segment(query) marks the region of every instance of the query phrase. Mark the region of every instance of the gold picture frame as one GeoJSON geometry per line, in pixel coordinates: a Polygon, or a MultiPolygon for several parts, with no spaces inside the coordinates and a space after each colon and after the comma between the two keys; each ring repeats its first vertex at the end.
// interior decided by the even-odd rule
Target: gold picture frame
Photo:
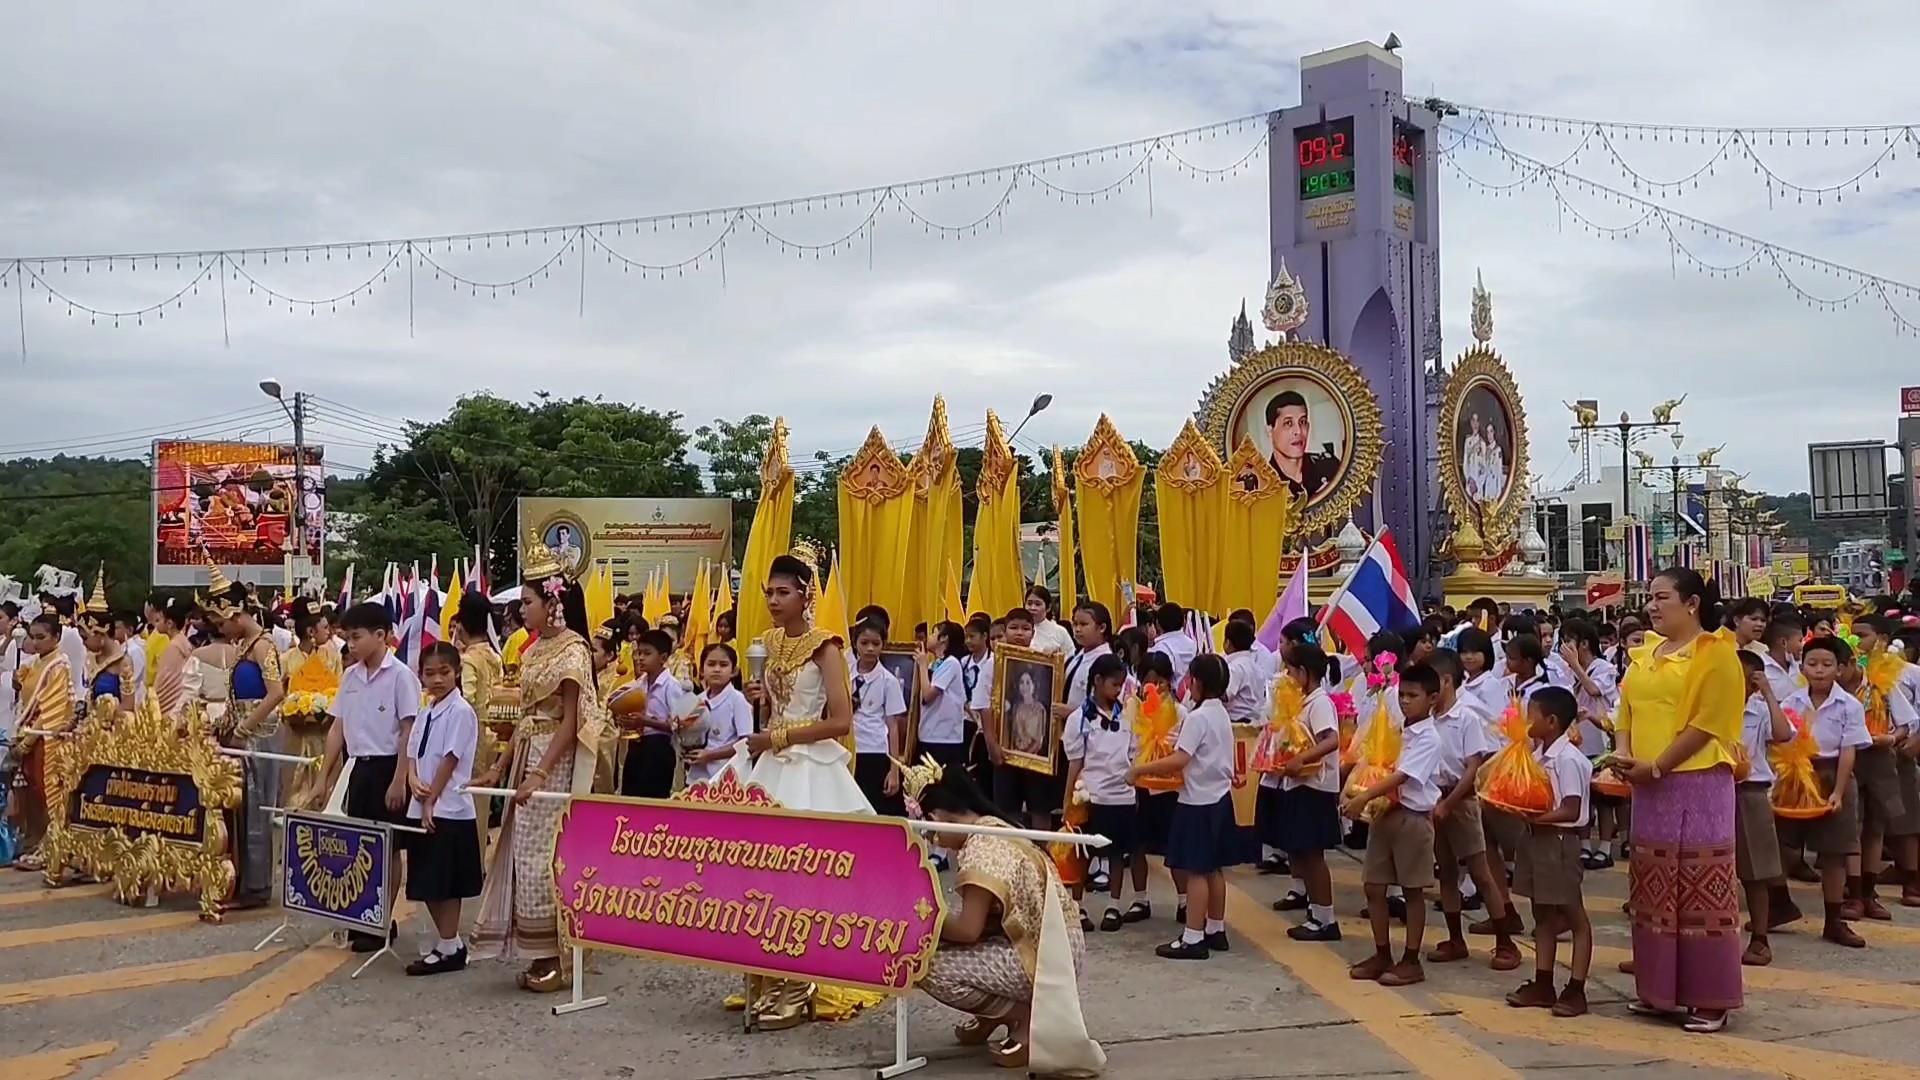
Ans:
{"type": "Polygon", "coordinates": [[[902,742],[903,753],[900,760],[911,762],[916,760],[918,723],[921,711],[921,703],[917,682],[917,660],[918,648],[912,641],[902,642],[886,642],[882,647],[878,663],[900,679],[907,709],[902,742]]]}
{"type": "Polygon", "coordinates": [[[1064,731],[1064,723],[1053,718],[1052,706],[1064,700],[1064,661],[1058,654],[1001,644],[994,649],[994,681],[990,715],[995,739],[1007,765],[1052,776],[1064,731]],[[1044,748],[1030,739],[1031,723],[1026,710],[1028,705],[1037,705],[1043,716],[1044,748]],[[1009,694],[1020,695],[1021,680],[1031,676],[1035,683],[1035,701],[1014,703],[1014,715],[1008,715],[1009,694]],[[1022,724],[1021,730],[1010,730],[1009,724],[1022,724]],[[1017,743],[1013,737],[1016,733],[1023,736],[1017,743]]]}
{"type": "Polygon", "coordinates": [[[1295,510],[1287,534],[1292,538],[1310,538],[1337,529],[1371,493],[1384,450],[1385,437],[1379,400],[1364,375],[1347,356],[1322,344],[1306,341],[1290,340],[1273,343],[1247,356],[1208,388],[1195,412],[1208,439],[1224,459],[1231,459],[1251,432],[1242,416],[1267,392],[1288,381],[1303,384],[1338,412],[1342,430],[1334,455],[1339,459],[1318,493],[1292,491],[1293,483],[1283,480],[1295,497],[1295,510]]]}
{"type": "Polygon", "coordinates": [[[1530,497],[1528,486],[1529,455],[1526,418],[1522,398],[1510,370],[1494,348],[1479,342],[1461,354],[1443,390],[1440,411],[1441,481],[1447,505],[1456,522],[1472,521],[1489,552],[1504,550],[1518,539],[1523,511],[1530,497]],[[1476,438],[1476,422],[1495,426],[1489,441],[1503,461],[1498,462],[1499,490],[1488,498],[1492,477],[1484,451],[1476,464],[1466,461],[1468,440],[1476,438]],[[1505,416],[1489,420],[1484,414],[1498,411],[1505,416]]]}
{"type": "MultiPolygon", "coordinates": [[[[59,887],[69,865],[101,879],[111,879],[118,900],[137,904],[148,891],[198,891],[201,919],[218,924],[237,877],[226,813],[241,807],[243,779],[236,759],[223,755],[207,730],[200,704],[188,703],[182,734],[150,695],[132,711],[118,711],[115,698],[97,698],[75,735],[48,746],[47,788],[50,823],[43,845],[47,885],[59,887]],[[75,824],[70,818],[84,798],[82,782],[92,768],[120,769],[132,774],[155,774],[190,781],[197,795],[198,841],[170,839],[149,830],[75,824]]],[[[164,814],[165,806],[142,803],[128,812],[164,814]]]]}

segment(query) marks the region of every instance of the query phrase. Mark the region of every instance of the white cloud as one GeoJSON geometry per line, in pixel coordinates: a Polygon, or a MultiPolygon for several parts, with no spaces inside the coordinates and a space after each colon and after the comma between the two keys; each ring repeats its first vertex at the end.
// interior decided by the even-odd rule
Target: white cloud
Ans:
{"type": "MultiPolygon", "coordinates": [[[[232,3],[131,9],[104,24],[82,9],[44,5],[13,13],[0,61],[11,77],[0,111],[0,230],[8,254],[193,249],[574,222],[829,191],[1042,156],[1295,103],[1299,55],[1394,30],[1406,41],[1407,92],[1531,112],[1628,120],[1794,124],[1901,121],[1920,112],[1920,91],[1896,79],[1912,20],[1897,3],[1827,4],[1822,14],[1847,40],[1808,37],[1800,8],[1776,2],[1617,3],[1598,8],[1492,0],[1421,6],[1367,2],[1291,11],[1266,3],[701,5],[338,4],[310,17],[232,3]]],[[[797,449],[853,447],[875,422],[897,441],[918,436],[932,392],[946,392],[956,427],[976,424],[987,406],[1017,416],[1037,390],[1057,399],[1027,430],[1038,441],[1078,442],[1104,410],[1131,436],[1165,443],[1223,360],[1228,320],[1267,276],[1265,168],[1208,185],[1155,166],[1150,216],[1145,180],[1087,207],[1020,190],[1005,221],[968,240],[936,239],[890,210],[871,245],[816,259],[736,235],[717,269],[646,282],[597,255],[567,262],[512,296],[470,298],[424,268],[395,274],[338,312],[292,313],[229,281],[226,333],[214,285],[140,327],[97,324],[28,293],[25,365],[13,358],[13,303],[0,306],[0,384],[13,402],[4,443],[41,445],[249,407],[264,373],[381,416],[434,415],[461,391],[603,393],[703,418],[757,411],[792,415],[797,449]]],[[[1562,399],[1597,396],[1606,415],[1687,393],[1688,449],[1728,443],[1723,460],[1770,488],[1803,487],[1805,441],[1891,435],[1895,388],[1916,379],[1912,345],[1872,303],[1829,315],[1807,311],[1762,269],[1727,281],[1672,267],[1663,238],[1590,239],[1538,190],[1496,199],[1443,172],[1443,279],[1449,352],[1464,345],[1467,290],[1478,267],[1497,296],[1497,337],[1531,407],[1537,468],[1566,478],[1562,399]]],[[[1743,158],[1726,161],[1671,204],[1684,212],[1862,268],[1913,280],[1920,163],[1912,147],[1836,205],[1774,201],[1743,158]]],[[[161,266],[50,270],[54,285],[107,307],[134,307],[169,294],[189,272],[161,266]]],[[[332,295],[364,279],[380,261],[355,254],[247,267],[291,294],[332,295]]],[[[554,251],[536,236],[529,247],[435,250],[433,257],[473,278],[512,278],[554,251]]],[[[1876,148],[1761,146],[1765,159],[1798,180],[1846,176],[1876,148]]],[[[717,225],[609,237],[621,253],[659,263],[685,257],[710,242],[717,225]]],[[[781,234],[809,244],[844,234],[867,211],[838,205],[767,220],[781,234]]],[[[1687,173],[1712,147],[1625,142],[1621,153],[1649,176],[1687,173]]],[[[999,189],[978,185],[912,197],[942,222],[978,217],[999,189]]],[[[1196,165],[1227,165],[1252,143],[1254,132],[1180,148],[1196,165]]],[[[1503,128],[1516,151],[1558,161],[1574,138],[1503,128]]],[[[1098,187],[1127,167],[1115,160],[1049,176],[1066,187],[1098,187]]],[[[1611,160],[1591,147],[1573,169],[1630,190],[1611,160]]],[[[1638,211],[1579,196],[1580,210],[1609,225],[1634,220],[1638,211]]],[[[1510,175],[1489,155],[1464,153],[1460,166],[1489,181],[1510,175]]],[[[1702,256],[1733,261],[1745,253],[1702,241],[1702,256]]],[[[1811,289],[1841,290],[1816,272],[1796,271],[1811,289]]],[[[367,451],[340,445],[334,459],[363,464],[367,451]]]]}

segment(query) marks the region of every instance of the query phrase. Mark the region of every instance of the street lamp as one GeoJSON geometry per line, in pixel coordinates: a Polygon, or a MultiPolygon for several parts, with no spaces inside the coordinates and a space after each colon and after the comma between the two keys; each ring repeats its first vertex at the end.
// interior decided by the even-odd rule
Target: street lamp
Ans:
{"type": "Polygon", "coordinates": [[[1049,407],[1053,399],[1052,395],[1047,393],[1040,393],[1035,396],[1026,415],[1008,438],[1009,443],[1013,442],[1027,423],[1034,417],[1049,407]]]}
{"type": "MultiPolygon", "coordinates": [[[[292,423],[294,443],[294,494],[292,510],[292,536],[291,553],[295,560],[304,558],[306,554],[305,515],[305,500],[307,493],[305,462],[304,428],[306,416],[307,395],[303,392],[293,392],[291,405],[286,401],[282,384],[275,378],[266,378],[258,383],[260,390],[279,404],[292,423]]],[[[290,567],[286,585],[290,594],[294,588],[294,573],[290,567]]]]}
{"type": "Polygon", "coordinates": [[[1575,440],[1583,433],[1597,433],[1618,443],[1621,451],[1622,476],[1621,480],[1622,518],[1632,517],[1630,451],[1639,444],[1661,432],[1667,432],[1677,450],[1684,438],[1677,422],[1670,419],[1678,401],[1655,407],[1655,420],[1640,422],[1631,420],[1629,412],[1622,411],[1617,422],[1609,424],[1581,424],[1574,427],[1575,440]]]}

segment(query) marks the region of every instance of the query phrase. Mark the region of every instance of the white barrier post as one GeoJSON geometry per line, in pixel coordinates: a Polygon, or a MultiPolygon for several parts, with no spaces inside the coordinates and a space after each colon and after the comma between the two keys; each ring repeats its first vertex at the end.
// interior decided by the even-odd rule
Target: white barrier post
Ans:
{"type": "MultiPolygon", "coordinates": [[[[584,995],[585,963],[584,959],[585,949],[576,945],[571,950],[571,1000],[552,1007],[553,1016],[562,1016],[606,1005],[608,1000],[605,996],[588,997],[584,995]]],[[[513,789],[468,786],[460,794],[482,797],[513,797],[517,792],[513,789]]],[[[547,800],[571,800],[571,792],[536,791],[531,794],[534,799],[547,800]]]]}

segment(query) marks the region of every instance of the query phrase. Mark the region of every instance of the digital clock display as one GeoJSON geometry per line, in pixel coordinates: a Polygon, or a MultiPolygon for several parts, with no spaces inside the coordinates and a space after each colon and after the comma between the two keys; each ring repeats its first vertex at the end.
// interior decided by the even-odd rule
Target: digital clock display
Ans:
{"type": "Polygon", "coordinates": [[[1299,200],[1304,201],[1353,192],[1355,188],[1355,161],[1352,117],[1348,117],[1295,128],[1295,149],[1299,181],[1299,200]]]}
{"type": "Polygon", "coordinates": [[[1394,120],[1393,183],[1396,196],[1407,201],[1416,201],[1417,191],[1416,182],[1424,154],[1424,131],[1401,120],[1394,120]]]}

